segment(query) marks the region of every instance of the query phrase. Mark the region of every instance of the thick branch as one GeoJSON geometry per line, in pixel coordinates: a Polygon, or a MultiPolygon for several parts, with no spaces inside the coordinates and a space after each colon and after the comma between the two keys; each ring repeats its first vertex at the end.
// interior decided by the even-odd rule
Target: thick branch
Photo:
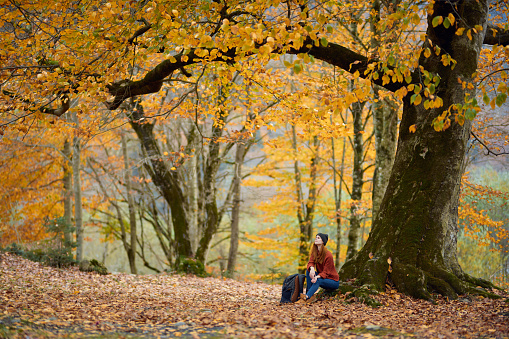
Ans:
{"type": "MultiPolygon", "coordinates": [[[[117,109],[125,99],[135,96],[159,92],[164,80],[175,71],[202,61],[202,59],[195,54],[195,50],[191,50],[187,55],[179,54],[174,56],[174,62],[169,59],[163,61],[145,75],[143,79],[136,81],[124,80],[108,85],[107,87],[111,94],[115,96],[112,102],[107,103],[107,107],[111,110],[117,109]]],[[[354,74],[358,70],[360,78],[367,78],[366,72],[368,65],[372,62],[377,62],[377,60],[368,58],[338,44],[330,43],[326,46],[315,46],[312,40],[308,39],[302,48],[298,49],[292,49],[286,52],[292,54],[308,53],[316,58],[343,69],[354,74]]],[[[209,61],[217,61],[230,62],[236,57],[236,49],[232,48],[225,53],[209,61]]],[[[381,78],[373,81],[374,83],[383,87],[390,91],[395,91],[406,84],[400,83],[391,83],[383,85],[381,78]]],[[[413,80],[418,81],[418,76],[414,75],[413,80]]],[[[279,53],[276,49],[273,53],[279,53]]]]}
{"type": "Polygon", "coordinates": [[[488,25],[486,34],[484,39],[483,44],[491,45],[495,45],[508,46],[509,44],[509,30],[503,31],[502,32],[500,28],[493,25],[488,25]]]}
{"type": "MultiPolygon", "coordinates": [[[[69,98],[67,94],[61,94],[59,93],[62,106],[55,108],[51,108],[47,107],[52,103],[59,98],[58,96],[53,99],[47,103],[43,105],[32,111],[32,113],[39,111],[43,113],[48,114],[54,115],[59,117],[69,110],[70,106],[70,102],[69,98]]],[[[18,99],[22,102],[32,105],[35,104],[29,100],[25,99],[18,95],[12,92],[6,90],[2,90],[2,94],[10,97],[14,99],[18,99]]],[[[11,121],[7,123],[8,124],[17,120],[16,118],[15,120],[11,121]]]]}
{"type": "MultiPolygon", "coordinates": [[[[173,57],[175,62],[169,59],[163,61],[145,75],[143,79],[137,81],[123,80],[122,81],[107,85],[107,87],[110,93],[115,96],[114,100],[106,104],[109,110],[113,110],[119,107],[123,101],[129,98],[145,94],[156,93],[161,89],[164,79],[171,75],[176,70],[183,70],[185,66],[192,65],[201,62],[202,58],[198,57],[193,49],[186,56],[181,53],[173,57]]],[[[209,61],[231,61],[236,49],[230,49],[225,53],[209,61]]]]}

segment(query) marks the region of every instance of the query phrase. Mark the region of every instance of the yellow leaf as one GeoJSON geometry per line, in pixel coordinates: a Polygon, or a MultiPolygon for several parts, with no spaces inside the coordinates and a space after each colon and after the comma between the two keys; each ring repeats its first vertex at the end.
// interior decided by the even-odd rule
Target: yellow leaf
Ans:
{"type": "Polygon", "coordinates": [[[392,261],[391,257],[390,256],[387,260],[388,264],[391,265],[392,261]]]}
{"type": "Polygon", "coordinates": [[[414,124],[409,127],[409,132],[411,133],[415,133],[416,131],[416,125],[414,124]]]}
{"type": "Polygon", "coordinates": [[[458,28],[455,34],[459,36],[461,36],[463,33],[465,29],[466,28],[461,27],[463,28],[458,28]]]}
{"type": "Polygon", "coordinates": [[[414,104],[415,105],[417,106],[418,105],[422,102],[422,97],[419,93],[419,95],[417,95],[415,99],[414,104]]]}
{"type": "Polygon", "coordinates": [[[424,51],[424,56],[427,58],[429,58],[431,54],[431,52],[429,48],[426,48],[424,51]]]}
{"type": "Polygon", "coordinates": [[[176,167],[172,166],[174,167],[171,167],[171,170],[176,170],[176,167]]]}
{"type": "Polygon", "coordinates": [[[444,123],[443,130],[445,130],[450,127],[451,123],[450,119],[448,118],[446,119],[445,119],[444,123]]]}
{"type": "Polygon", "coordinates": [[[470,39],[468,40],[472,40],[472,37],[471,30],[470,28],[467,32],[467,37],[470,39]]]}
{"type": "Polygon", "coordinates": [[[454,26],[455,19],[454,15],[451,13],[449,13],[448,18],[452,26],[453,24],[454,26]]]}

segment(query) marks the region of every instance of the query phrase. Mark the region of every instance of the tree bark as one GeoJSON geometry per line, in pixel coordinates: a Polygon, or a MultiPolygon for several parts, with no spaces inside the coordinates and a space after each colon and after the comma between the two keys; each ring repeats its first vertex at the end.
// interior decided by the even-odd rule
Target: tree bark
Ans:
{"type": "Polygon", "coordinates": [[[318,170],[320,142],[319,138],[315,135],[313,138],[313,149],[312,147],[314,153],[310,163],[310,179],[308,197],[306,204],[306,209],[305,222],[308,226],[307,229],[308,247],[309,243],[313,238],[313,229],[314,213],[318,194],[317,185],[318,170]]]}
{"type": "Polygon", "coordinates": [[[456,243],[459,191],[464,158],[471,127],[469,119],[462,125],[453,122],[449,128],[441,132],[435,131],[432,126],[433,119],[451,105],[465,102],[465,94],[475,95],[475,91],[461,86],[458,80],[474,85],[472,76],[477,69],[477,65],[486,29],[488,8],[486,0],[465,0],[452,3],[435,1],[433,14],[428,17],[427,41],[423,47],[441,46],[442,51],[438,56],[434,53],[427,59],[422,54],[419,63],[426,70],[442,77],[436,94],[444,100],[444,107],[426,110],[422,104],[416,106],[410,103],[410,98],[405,96],[396,157],[387,189],[367,242],[360,252],[345,264],[340,272],[341,279],[356,278],[358,283],[370,284],[381,290],[387,278],[391,279],[399,291],[416,297],[430,299],[430,289],[452,298],[468,291],[472,286],[465,283],[474,280],[464,274],[458,264],[456,254],[456,243]],[[479,24],[485,29],[472,37],[472,42],[465,34],[458,36],[454,27],[447,29],[443,26],[432,27],[431,20],[438,15],[445,17],[451,12],[461,26],[472,27],[479,24]],[[441,61],[442,53],[449,53],[453,59],[458,60],[456,67],[444,66],[441,61]],[[416,125],[416,133],[410,133],[409,127],[416,125]],[[456,13],[461,13],[462,17],[458,18],[456,13]]]}
{"type": "Polygon", "coordinates": [[[350,227],[348,235],[348,244],[346,258],[347,260],[353,257],[357,251],[358,247],[358,241],[361,222],[361,216],[358,211],[362,198],[362,190],[364,182],[364,171],[363,167],[364,157],[363,133],[364,131],[362,115],[363,107],[362,103],[357,102],[352,104],[351,109],[353,120],[354,133],[353,142],[353,149],[354,153],[353,166],[351,198],[350,215],[350,227]]]}
{"type": "Polygon", "coordinates": [[[308,258],[308,244],[310,240],[308,237],[307,223],[306,225],[305,221],[304,210],[305,212],[304,199],[302,189],[302,183],[301,172],[299,168],[297,157],[297,144],[296,131],[295,126],[292,125],[292,145],[294,153],[295,158],[294,163],[294,172],[295,186],[297,198],[297,218],[299,225],[300,236],[299,247],[299,271],[303,272],[307,262],[308,258]]]}
{"type": "Polygon", "coordinates": [[[375,101],[372,106],[373,118],[375,134],[375,147],[376,151],[375,164],[375,169],[373,177],[372,202],[372,216],[375,218],[384,195],[388,184],[391,171],[394,161],[397,142],[397,119],[398,105],[389,99],[380,99],[378,93],[378,89],[374,87],[375,101]]]}
{"type": "Polygon", "coordinates": [[[63,196],[64,204],[64,219],[66,224],[64,234],[64,238],[65,242],[69,245],[73,242],[73,235],[71,231],[72,227],[72,194],[73,196],[72,187],[72,179],[71,170],[72,166],[71,161],[72,156],[71,145],[67,138],[64,142],[63,152],[64,156],[63,172],[63,176],[64,198],[63,196]]]}
{"type": "Polygon", "coordinates": [[[128,204],[129,215],[130,237],[130,243],[127,248],[127,252],[130,268],[132,274],[137,274],[136,261],[137,228],[136,225],[136,210],[134,204],[134,200],[132,195],[131,180],[132,180],[126,141],[125,132],[121,131],[121,140],[122,150],[124,161],[124,179],[128,204]]]}
{"type": "MultiPolygon", "coordinates": [[[[199,226],[198,222],[199,218],[199,208],[198,171],[198,156],[196,150],[194,156],[189,160],[190,164],[189,177],[188,175],[189,185],[189,194],[190,208],[189,212],[190,218],[190,234],[192,242],[193,252],[195,253],[197,249],[198,245],[198,232],[199,226]]],[[[194,136],[188,138],[188,139],[195,150],[198,148],[194,136]]],[[[191,130],[190,134],[194,134],[195,126],[190,126],[191,130]]]]}
{"type": "Polygon", "coordinates": [[[233,202],[232,213],[231,228],[230,245],[228,258],[227,273],[229,277],[233,278],[235,273],[235,269],[237,257],[239,238],[239,221],[240,217],[241,195],[242,166],[244,161],[246,147],[244,142],[240,140],[237,145],[235,160],[233,191],[233,202]]]}
{"type": "MultiPolygon", "coordinates": [[[[218,122],[213,123],[212,130],[212,139],[209,145],[209,150],[206,164],[204,172],[203,185],[204,198],[205,222],[204,228],[200,240],[198,249],[196,253],[196,258],[205,264],[211,241],[216,232],[221,220],[221,216],[217,204],[217,200],[216,177],[221,163],[220,150],[220,144],[219,139],[223,133],[223,125],[225,120],[228,115],[227,111],[221,109],[217,118],[218,122]]],[[[229,96],[229,87],[225,86],[220,89],[218,101],[218,107],[223,107],[229,96]]]]}
{"type": "Polygon", "coordinates": [[[72,165],[73,171],[74,193],[74,203],[75,207],[74,211],[76,234],[76,240],[77,244],[76,251],[76,260],[80,263],[83,259],[83,255],[84,235],[82,213],[82,201],[81,178],[80,174],[81,156],[81,141],[78,135],[79,120],[75,112],[73,114],[73,120],[75,124],[76,131],[73,140],[73,148],[72,165]]]}
{"type": "Polygon", "coordinates": [[[170,207],[176,246],[176,262],[177,266],[181,257],[192,257],[193,255],[186,211],[184,196],[178,181],[178,177],[176,171],[170,171],[162,160],[162,155],[153,132],[154,124],[148,122],[144,119],[143,106],[136,101],[133,105],[133,109],[129,116],[130,123],[138,138],[148,157],[148,161],[146,167],[154,183],[170,207]]]}

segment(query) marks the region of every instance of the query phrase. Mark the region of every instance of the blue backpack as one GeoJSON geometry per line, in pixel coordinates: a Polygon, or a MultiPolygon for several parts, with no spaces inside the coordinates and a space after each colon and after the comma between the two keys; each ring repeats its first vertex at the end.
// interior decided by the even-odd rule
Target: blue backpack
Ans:
{"type": "Polygon", "coordinates": [[[303,291],[304,282],[306,277],[304,274],[294,274],[285,278],[282,288],[282,296],[280,302],[280,304],[288,303],[297,301],[300,295],[303,291]]]}

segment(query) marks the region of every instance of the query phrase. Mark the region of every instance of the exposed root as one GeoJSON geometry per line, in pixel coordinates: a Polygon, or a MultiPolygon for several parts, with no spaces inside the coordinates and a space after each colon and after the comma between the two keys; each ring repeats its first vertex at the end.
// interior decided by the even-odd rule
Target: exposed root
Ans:
{"type": "Polygon", "coordinates": [[[391,279],[394,284],[399,292],[409,295],[416,298],[421,299],[432,300],[431,294],[427,291],[427,277],[425,273],[420,269],[410,265],[400,264],[398,265],[394,265],[393,271],[391,274],[391,279]]]}
{"type": "Polygon", "coordinates": [[[458,295],[457,294],[451,286],[445,281],[441,279],[437,278],[427,275],[427,285],[429,290],[432,290],[436,291],[442,295],[446,296],[450,299],[457,299],[458,295]]]}
{"type": "Polygon", "coordinates": [[[475,286],[479,286],[486,289],[496,289],[501,291],[505,290],[501,288],[484,279],[480,278],[476,278],[464,273],[462,279],[475,286]]]}
{"type": "MultiPolygon", "coordinates": [[[[396,258],[392,259],[392,265],[389,265],[386,257],[376,257],[368,259],[357,257],[344,264],[339,277],[344,280],[349,279],[357,286],[369,285],[372,290],[382,291],[387,280],[393,283],[396,289],[400,292],[418,299],[433,300],[433,293],[437,293],[452,299],[457,299],[459,295],[471,294],[476,295],[481,295],[488,298],[501,298],[490,291],[495,288],[502,290],[486,280],[472,277],[463,273],[457,275],[448,270],[443,264],[435,263],[421,259],[416,265],[403,263],[396,258]]],[[[344,283],[339,286],[342,293],[352,293],[356,290],[352,283],[344,283]]]]}
{"type": "Polygon", "coordinates": [[[331,292],[323,292],[322,295],[327,294],[330,296],[337,296],[341,294],[345,296],[349,302],[354,302],[358,301],[372,307],[377,307],[383,305],[369,296],[378,294],[376,288],[372,285],[368,285],[356,286],[347,282],[345,283],[340,283],[339,288],[331,292]]]}
{"type": "Polygon", "coordinates": [[[428,270],[423,270],[410,265],[403,265],[395,265],[391,277],[392,281],[399,292],[412,296],[416,298],[431,300],[432,296],[430,292],[436,292],[451,299],[457,299],[458,295],[471,294],[496,299],[501,297],[487,290],[475,287],[480,286],[487,289],[494,288],[492,284],[482,279],[473,278],[467,275],[460,278],[443,268],[435,266],[427,265],[430,269],[428,270]]]}

